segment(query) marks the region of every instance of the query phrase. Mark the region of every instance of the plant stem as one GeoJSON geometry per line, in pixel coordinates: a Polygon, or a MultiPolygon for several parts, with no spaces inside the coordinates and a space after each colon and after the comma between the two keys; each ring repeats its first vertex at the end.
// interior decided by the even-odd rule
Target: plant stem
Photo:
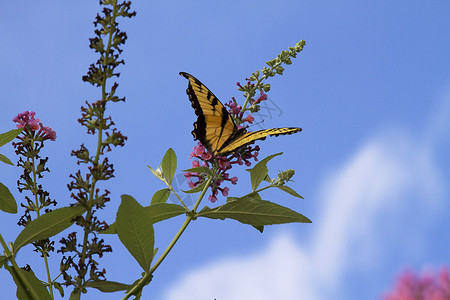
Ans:
{"type": "MultiPolygon", "coordinates": [[[[36,169],[35,158],[33,155],[32,159],[33,173],[33,182],[34,188],[32,192],[33,192],[35,199],[35,204],[37,216],[38,218],[40,215],[40,206],[38,198],[37,190],[38,190],[37,186],[36,169]]],[[[42,249],[43,251],[42,254],[44,259],[47,276],[48,283],[47,284],[49,288],[50,294],[52,299],[54,299],[53,290],[53,283],[51,277],[49,265],[48,266],[47,252],[42,249]]]]}
{"type": "Polygon", "coordinates": [[[265,76],[262,76],[261,78],[257,80],[256,84],[254,85],[254,89],[250,92],[248,94],[245,101],[243,106],[242,107],[242,111],[245,111],[249,101],[254,94],[256,93],[256,89],[258,88],[261,81],[265,79],[265,76]]]}
{"type": "Polygon", "coordinates": [[[196,212],[196,210],[200,204],[214,176],[211,176],[207,181],[203,190],[193,208],[190,214],[187,215],[186,219],[181,227],[178,231],[173,239],[165,250],[156,262],[151,268],[141,279],[139,283],[135,286],[122,298],[123,300],[127,299],[134,294],[141,290],[148,279],[150,277],[163,261],[172,249],[179,239],[191,221],[196,212]]]}
{"type": "Polygon", "coordinates": [[[0,242],[4,250],[4,252],[7,258],[11,263],[12,267],[19,278],[19,279],[24,286],[22,286],[25,292],[29,293],[32,298],[35,299],[39,299],[38,295],[29,282],[26,278],[22,273],[15,260],[14,257],[8,247],[1,234],[0,235],[0,242]]]}
{"type": "MultiPolygon", "coordinates": [[[[263,80],[268,78],[267,75],[263,75],[259,80],[258,78],[256,83],[255,83],[253,91],[247,95],[246,99],[242,108],[242,111],[245,111],[248,103],[252,96],[252,93],[255,92],[256,94],[256,90],[259,89],[260,84],[263,80]]],[[[282,61],[279,61],[270,67],[270,72],[271,72],[278,66],[282,64],[282,61]]]]}
{"type": "Polygon", "coordinates": [[[268,184],[270,185],[264,187],[251,192],[241,197],[242,198],[252,195],[252,194],[256,194],[262,191],[275,186],[275,185],[271,183],[272,184],[268,184]]]}
{"type": "Polygon", "coordinates": [[[165,178],[164,181],[164,183],[168,186],[169,190],[176,196],[182,205],[186,210],[186,211],[190,211],[189,210],[182,200],[173,188],[172,185],[167,182],[165,178]]]}
{"type": "MultiPolygon", "coordinates": [[[[99,159],[101,154],[101,147],[103,143],[102,135],[103,131],[104,115],[104,109],[99,119],[99,124],[98,131],[97,146],[96,153],[94,161],[94,165],[98,164],[99,159]]],[[[89,192],[89,197],[87,203],[87,213],[85,219],[87,224],[91,223],[92,214],[92,210],[96,180],[93,177],[89,192]]],[[[107,72],[103,68],[107,68],[110,51],[112,40],[112,36],[115,31],[111,29],[109,33],[108,43],[106,49],[104,57],[104,63],[98,67],[102,69],[105,74],[107,72]]],[[[83,265],[85,261],[88,241],[88,237],[90,232],[85,228],[84,232],[83,243],[82,249],[80,257],[80,263],[83,265]]],[[[104,76],[102,83],[102,99],[104,102],[105,107],[106,105],[106,99],[107,95],[106,90],[106,82],[107,76],[104,76]]],[[[113,6],[112,21],[114,25],[117,14],[117,1],[113,1],[112,6],[113,6]]],[[[79,299],[79,292],[76,298],[79,299]]],[[[84,281],[84,276],[81,280],[84,281]]]]}

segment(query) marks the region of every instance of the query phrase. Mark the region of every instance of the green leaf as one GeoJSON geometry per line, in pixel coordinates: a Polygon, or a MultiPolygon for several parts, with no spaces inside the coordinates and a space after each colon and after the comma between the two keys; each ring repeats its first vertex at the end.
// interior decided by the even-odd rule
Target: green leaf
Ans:
{"type": "Polygon", "coordinates": [[[176,155],[172,148],[169,148],[164,156],[162,160],[161,167],[164,175],[170,185],[171,185],[176,169],[177,165],[177,160],[176,155]]]}
{"type": "Polygon", "coordinates": [[[166,188],[164,189],[162,189],[155,192],[153,196],[151,201],[151,205],[159,203],[164,203],[168,200],[170,193],[170,189],[166,188]]]}
{"type": "Polygon", "coordinates": [[[7,157],[1,154],[0,155],[0,161],[4,162],[5,163],[10,165],[14,165],[7,157]]]}
{"type": "Polygon", "coordinates": [[[30,283],[31,287],[39,298],[44,300],[49,299],[52,299],[46,287],[35,275],[33,271],[26,271],[22,269],[17,269],[11,266],[5,265],[5,268],[10,272],[17,287],[17,291],[16,293],[17,299],[24,300],[35,300],[25,286],[18,274],[18,271],[30,283]]]}
{"type": "Polygon", "coordinates": [[[252,191],[255,191],[264,179],[268,176],[268,172],[267,163],[269,161],[276,156],[280,155],[283,153],[281,151],[280,153],[274,154],[267,157],[262,160],[256,164],[253,168],[249,170],[251,179],[252,191]]]}
{"type": "Polygon", "coordinates": [[[284,185],[280,185],[282,186],[275,186],[278,188],[293,196],[303,199],[305,199],[300,195],[296,192],[296,191],[289,187],[284,185]]]}
{"type": "Polygon", "coordinates": [[[18,236],[13,246],[15,253],[22,247],[32,242],[48,238],[59,233],[72,225],[74,218],[81,215],[85,212],[85,208],[80,206],[75,206],[69,207],[60,208],[45,214],[28,223],[22,232],[18,236]]]}
{"type": "Polygon", "coordinates": [[[0,134],[0,147],[10,142],[11,141],[19,135],[23,130],[23,128],[19,128],[19,129],[10,130],[10,131],[0,134]]]}
{"type": "Polygon", "coordinates": [[[262,199],[260,195],[257,193],[253,192],[249,194],[241,197],[227,197],[226,202],[226,203],[236,201],[251,201],[255,202],[260,200],[262,199]]]}
{"type": "Polygon", "coordinates": [[[54,283],[53,281],[53,287],[57,290],[58,290],[62,298],[63,296],[64,298],[64,290],[60,283],[55,281],[54,283]]]}
{"type": "Polygon", "coordinates": [[[148,271],[153,257],[154,237],[153,223],[152,222],[143,208],[134,198],[128,195],[121,195],[122,201],[117,212],[116,223],[117,232],[120,240],[130,253],[144,270],[144,271],[148,271]]]}
{"type": "Polygon", "coordinates": [[[99,290],[104,293],[108,293],[126,290],[132,286],[127,284],[111,281],[105,281],[101,280],[99,281],[90,281],[86,283],[85,287],[95,288],[99,290]]]}
{"type": "Polygon", "coordinates": [[[309,219],[301,214],[290,209],[268,201],[262,200],[252,200],[248,198],[244,198],[236,201],[231,201],[221,206],[214,208],[205,207],[195,216],[223,220],[227,218],[236,220],[244,224],[248,224],[257,227],[268,225],[288,223],[298,222],[305,223],[312,223],[309,219]]]}
{"type": "Polygon", "coordinates": [[[201,192],[204,188],[206,184],[207,181],[206,180],[204,181],[199,185],[189,190],[181,190],[185,193],[196,193],[201,192]]]}
{"type": "Polygon", "coordinates": [[[17,213],[17,205],[15,200],[13,196],[7,187],[1,183],[0,184],[0,210],[1,210],[8,213],[17,213]]]}
{"type": "Polygon", "coordinates": [[[69,300],[77,300],[81,299],[81,290],[77,289],[75,290],[74,288],[71,293],[69,297],[69,300]]]}
{"type": "Polygon", "coordinates": [[[206,167],[196,167],[185,170],[181,170],[184,172],[198,173],[203,174],[212,175],[212,170],[206,167]]]}
{"type": "Polygon", "coordinates": [[[156,223],[176,216],[186,213],[186,209],[179,205],[175,204],[162,203],[158,203],[158,204],[151,205],[146,207],[144,207],[145,212],[150,219],[151,223],[156,223]]]}
{"type": "Polygon", "coordinates": [[[154,259],[159,249],[160,248],[155,248],[154,251],[153,255],[153,259],[154,259]]]}
{"type": "Polygon", "coordinates": [[[2,268],[4,264],[5,264],[7,260],[6,256],[0,256],[0,268],[2,268]]]}
{"type": "MultiPolygon", "coordinates": [[[[162,203],[158,203],[143,208],[150,220],[153,224],[173,217],[186,213],[186,209],[179,205],[174,204],[162,203]]],[[[101,234],[117,234],[116,221],[109,226],[109,228],[99,233],[101,234]]]]}
{"type": "Polygon", "coordinates": [[[264,229],[264,226],[252,226],[261,233],[263,233],[264,229]]]}
{"type": "Polygon", "coordinates": [[[267,175],[264,179],[264,181],[269,182],[267,183],[272,183],[272,182],[271,178],[267,175]]]}

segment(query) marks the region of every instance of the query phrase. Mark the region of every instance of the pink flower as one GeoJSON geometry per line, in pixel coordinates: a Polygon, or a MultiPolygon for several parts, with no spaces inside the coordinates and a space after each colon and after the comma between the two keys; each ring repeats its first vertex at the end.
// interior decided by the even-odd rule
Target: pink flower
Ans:
{"type": "Polygon", "coordinates": [[[56,139],[56,132],[49,127],[44,126],[39,119],[35,119],[35,112],[31,111],[25,111],[19,114],[13,118],[13,122],[18,123],[16,128],[25,128],[25,133],[29,131],[36,132],[36,136],[44,140],[49,139],[53,141],[56,139]]]}
{"type": "Polygon", "coordinates": [[[221,157],[218,162],[219,164],[219,168],[224,169],[222,170],[227,170],[231,168],[231,163],[227,160],[226,159],[226,158],[221,157]]]}
{"type": "Polygon", "coordinates": [[[227,187],[223,188],[221,191],[223,196],[226,197],[228,196],[229,188],[227,187]]]}
{"type": "Polygon", "coordinates": [[[208,198],[211,203],[215,203],[217,201],[217,197],[213,195],[210,195],[209,198],[208,198]]]}
{"type": "Polygon", "coordinates": [[[423,274],[422,276],[417,275],[410,271],[406,271],[400,275],[393,290],[384,296],[383,300],[443,300],[450,299],[450,280],[448,268],[444,266],[437,275],[437,279],[432,273],[423,274]]]}
{"type": "Polygon", "coordinates": [[[41,123],[39,123],[40,127],[40,129],[37,135],[42,137],[45,139],[49,139],[53,141],[56,140],[56,132],[54,131],[49,127],[43,126],[43,124],[41,123]]]}
{"type": "Polygon", "coordinates": [[[205,149],[199,142],[199,145],[195,147],[194,148],[194,152],[195,156],[199,156],[203,155],[204,151],[205,153],[205,149]]]}
{"type": "Polygon", "coordinates": [[[261,91],[261,95],[260,96],[255,102],[256,103],[258,103],[264,100],[267,100],[268,97],[266,93],[265,95],[263,91],[261,91]]]}
{"type": "Polygon", "coordinates": [[[28,125],[30,126],[31,130],[36,131],[40,128],[39,125],[38,120],[32,119],[28,121],[28,125]]]}

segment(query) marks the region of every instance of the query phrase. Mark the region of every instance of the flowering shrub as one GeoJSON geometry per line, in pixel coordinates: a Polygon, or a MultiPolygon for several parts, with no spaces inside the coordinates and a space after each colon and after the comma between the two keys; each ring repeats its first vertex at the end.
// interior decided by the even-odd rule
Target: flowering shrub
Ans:
{"type": "MultiPolygon", "coordinates": [[[[85,104],[81,109],[81,116],[78,121],[86,130],[87,134],[96,136],[97,144],[91,149],[83,144],[71,153],[80,169],[70,176],[70,181],[67,185],[73,203],[61,208],[39,181],[49,170],[46,165],[49,157],[41,158],[45,144],[56,139],[56,132],[43,124],[34,111],[26,111],[14,117],[17,129],[0,134],[0,147],[11,142],[18,157],[17,166],[24,170],[18,181],[18,191],[24,194],[24,201],[20,205],[24,213],[17,221],[23,229],[14,241],[8,245],[0,233],[0,243],[4,250],[0,260],[0,266],[10,273],[17,287],[17,298],[22,299],[54,299],[56,290],[63,297],[70,290],[70,299],[78,299],[90,289],[95,288],[104,293],[125,291],[123,299],[140,298],[144,287],[151,282],[154,272],[162,263],[190,223],[200,217],[212,219],[231,219],[252,226],[262,233],[266,225],[297,222],[304,223],[312,222],[306,217],[286,207],[261,199],[260,193],[269,188],[277,188],[295,197],[302,198],[299,194],[286,185],[294,175],[294,170],[281,171],[276,178],[270,178],[266,163],[282,153],[274,154],[260,160],[259,155],[260,147],[251,143],[242,146],[227,155],[213,157],[200,142],[191,153],[192,168],[184,171],[190,190],[182,192],[191,194],[200,193],[193,207],[186,205],[173,185],[173,180],[177,167],[177,158],[173,149],[168,149],[159,167],[149,170],[168,187],[155,192],[149,205],[143,206],[130,195],[122,195],[115,222],[109,225],[98,217],[98,211],[105,208],[110,200],[119,201],[118,197],[99,185],[114,177],[114,167],[106,155],[115,147],[124,146],[127,139],[116,127],[111,117],[106,114],[107,107],[117,102],[124,102],[126,98],[115,95],[119,84],[109,81],[119,76],[116,68],[125,63],[120,58],[127,35],[118,29],[118,21],[120,17],[132,18],[136,13],[130,11],[131,2],[118,3],[113,0],[102,0],[103,11],[95,19],[95,37],[90,40],[90,47],[100,56],[81,79],[100,89],[100,98],[85,104]],[[116,234],[143,270],[132,283],[121,283],[107,280],[107,270],[101,264],[101,258],[114,250],[103,238],[108,234],[116,234]],[[185,221],[168,245],[158,253],[155,244],[153,224],[175,217],[185,215],[185,221]],[[250,171],[251,191],[242,197],[228,197],[230,189],[224,183],[238,184],[238,178],[229,174],[233,165],[250,167],[253,162],[257,162],[250,171]],[[31,243],[45,264],[46,274],[34,274],[32,263],[20,268],[15,259],[20,249],[31,243]],[[207,206],[199,207],[208,189],[210,190],[209,201],[215,204],[220,194],[227,199],[224,204],[211,208],[207,206]],[[58,259],[60,270],[52,270],[48,259],[58,259]],[[69,228],[56,247],[53,237],[69,228]],[[170,205],[167,200],[172,193],[180,202],[170,205]]],[[[267,67],[250,75],[245,85],[237,84],[238,90],[244,93],[245,101],[242,106],[233,98],[226,105],[238,129],[245,128],[255,120],[251,114],[260,110],[259,104],[266,99],[271,86],[265,81],[271,77],[283,74],[284,68],[303,49],[304,41],[300,42],[266,63],[267,67]]],[[[17,203],[9,189],[0,182],[0,210],[9,213],[17,213],[17,203]]],[[[0,154],[0,161],[13,165],[9,159],[0,154]]]]}

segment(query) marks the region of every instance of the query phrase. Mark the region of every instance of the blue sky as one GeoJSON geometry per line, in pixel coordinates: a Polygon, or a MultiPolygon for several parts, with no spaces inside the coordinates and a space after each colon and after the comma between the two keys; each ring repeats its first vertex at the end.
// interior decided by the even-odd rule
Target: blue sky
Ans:
{"type": "MultiPolygon", "coordinates": [[[[177,153],[179,170],[190,167],[189,154],[195,144],[190,133],[195,116],[185,93],[187,82],[177,72],[189,72],[201,80],[224,102],[233,97],[243,100],[234,83],[243,80],[280,52],[302,39],[306,40],[305,49],[286,70],[285,75],[271,79],[270,108],[277,108],[276,113],[264,117],[263,127],[297,126],[304,128],[301,133],[289,137],[269,138],[262,143],[261,157],[284,151],[268,165],[271,175],[288,168],[296,169],[295,182],[290,185],[306,199],[298,200],[271,190],[262,196],[309,216],[313,223],[267,227],[262,235],[252,228],[230,221],[197,220],[191,224],[171,254],[156,272],[152,284],[144,290],[146,299],[377,299],[392,285],[397,274],[408,267],[417,271],[432,269],[450,262],[449,218],[450,142],[450,25],[448,1],[231,1],[219,4],[207,1],[183,1],[161,2],[140,1],[133,4],[137,17],[120,21],[129,38],[124,48],[125,66],[121,67],[118,94],[126,96],[127,102],[112,106],[109,111],[118,127],[129,139],[124,148],[113,151],[111,157],[117,176],[105,186],[112,194],[112,200],[101,216],[112,223],[122,194],[131,194],[143,205],[149,204],[152,194],[163,187],[145,165],[157,166],[168,147],[177,153]]],[[[0,125],[4,132],[13,128],[12,117],[25,110],[34,110],[42,121],[57,132],[57,141],[46,146],[44,155],[51,156],[48,165],[51,170],[43,183],[62,206],[70,203],[67,183],[76,166],[69,153],[81,144],[94,142],[77,123],[82,103],[99,98],[99,91],[80,80],[96,57],[88,47],[88,38],[92,37],[93,19],[98,10],[97,0],[75,5],[57,1],[23,2],[8,1],[0,3],[0,30],[3,38],[0,48],[0,125]]],[[[131,283],[140,275],[140,268],[114,236],[107,239],[115,251],[103,260],[109,280],[131,283]]],[[[184,220],[180,218],[156,225],[157,245],[162,250],[184,220]]],[[[18,234],[17,215],[1,214],[1,233],[6,240],[13,241],[18,234]]],[[[232,175],[239,177],[239,185],[231,187],[230,196],[246,194],[250,187],[248,176],[242,169],[232,168],[232,175]]],[[[1,181],[21,200],[20,194],[13,189],[21,170],[3,165],[1,181]]],[[[29,245],[17,258],[21,265],[33,260],[33,269],[43,276],[42,264],[29,245]]],[[[14,298],[15,292],[8,274],[1,270],[0,285],[6,298],[14,298]]],[[[2,146],[1,153],[13,158],[13,150],[2,146]]],[[[98,299],[99,293],[91,290],[84,299],[98,299]]]]}

